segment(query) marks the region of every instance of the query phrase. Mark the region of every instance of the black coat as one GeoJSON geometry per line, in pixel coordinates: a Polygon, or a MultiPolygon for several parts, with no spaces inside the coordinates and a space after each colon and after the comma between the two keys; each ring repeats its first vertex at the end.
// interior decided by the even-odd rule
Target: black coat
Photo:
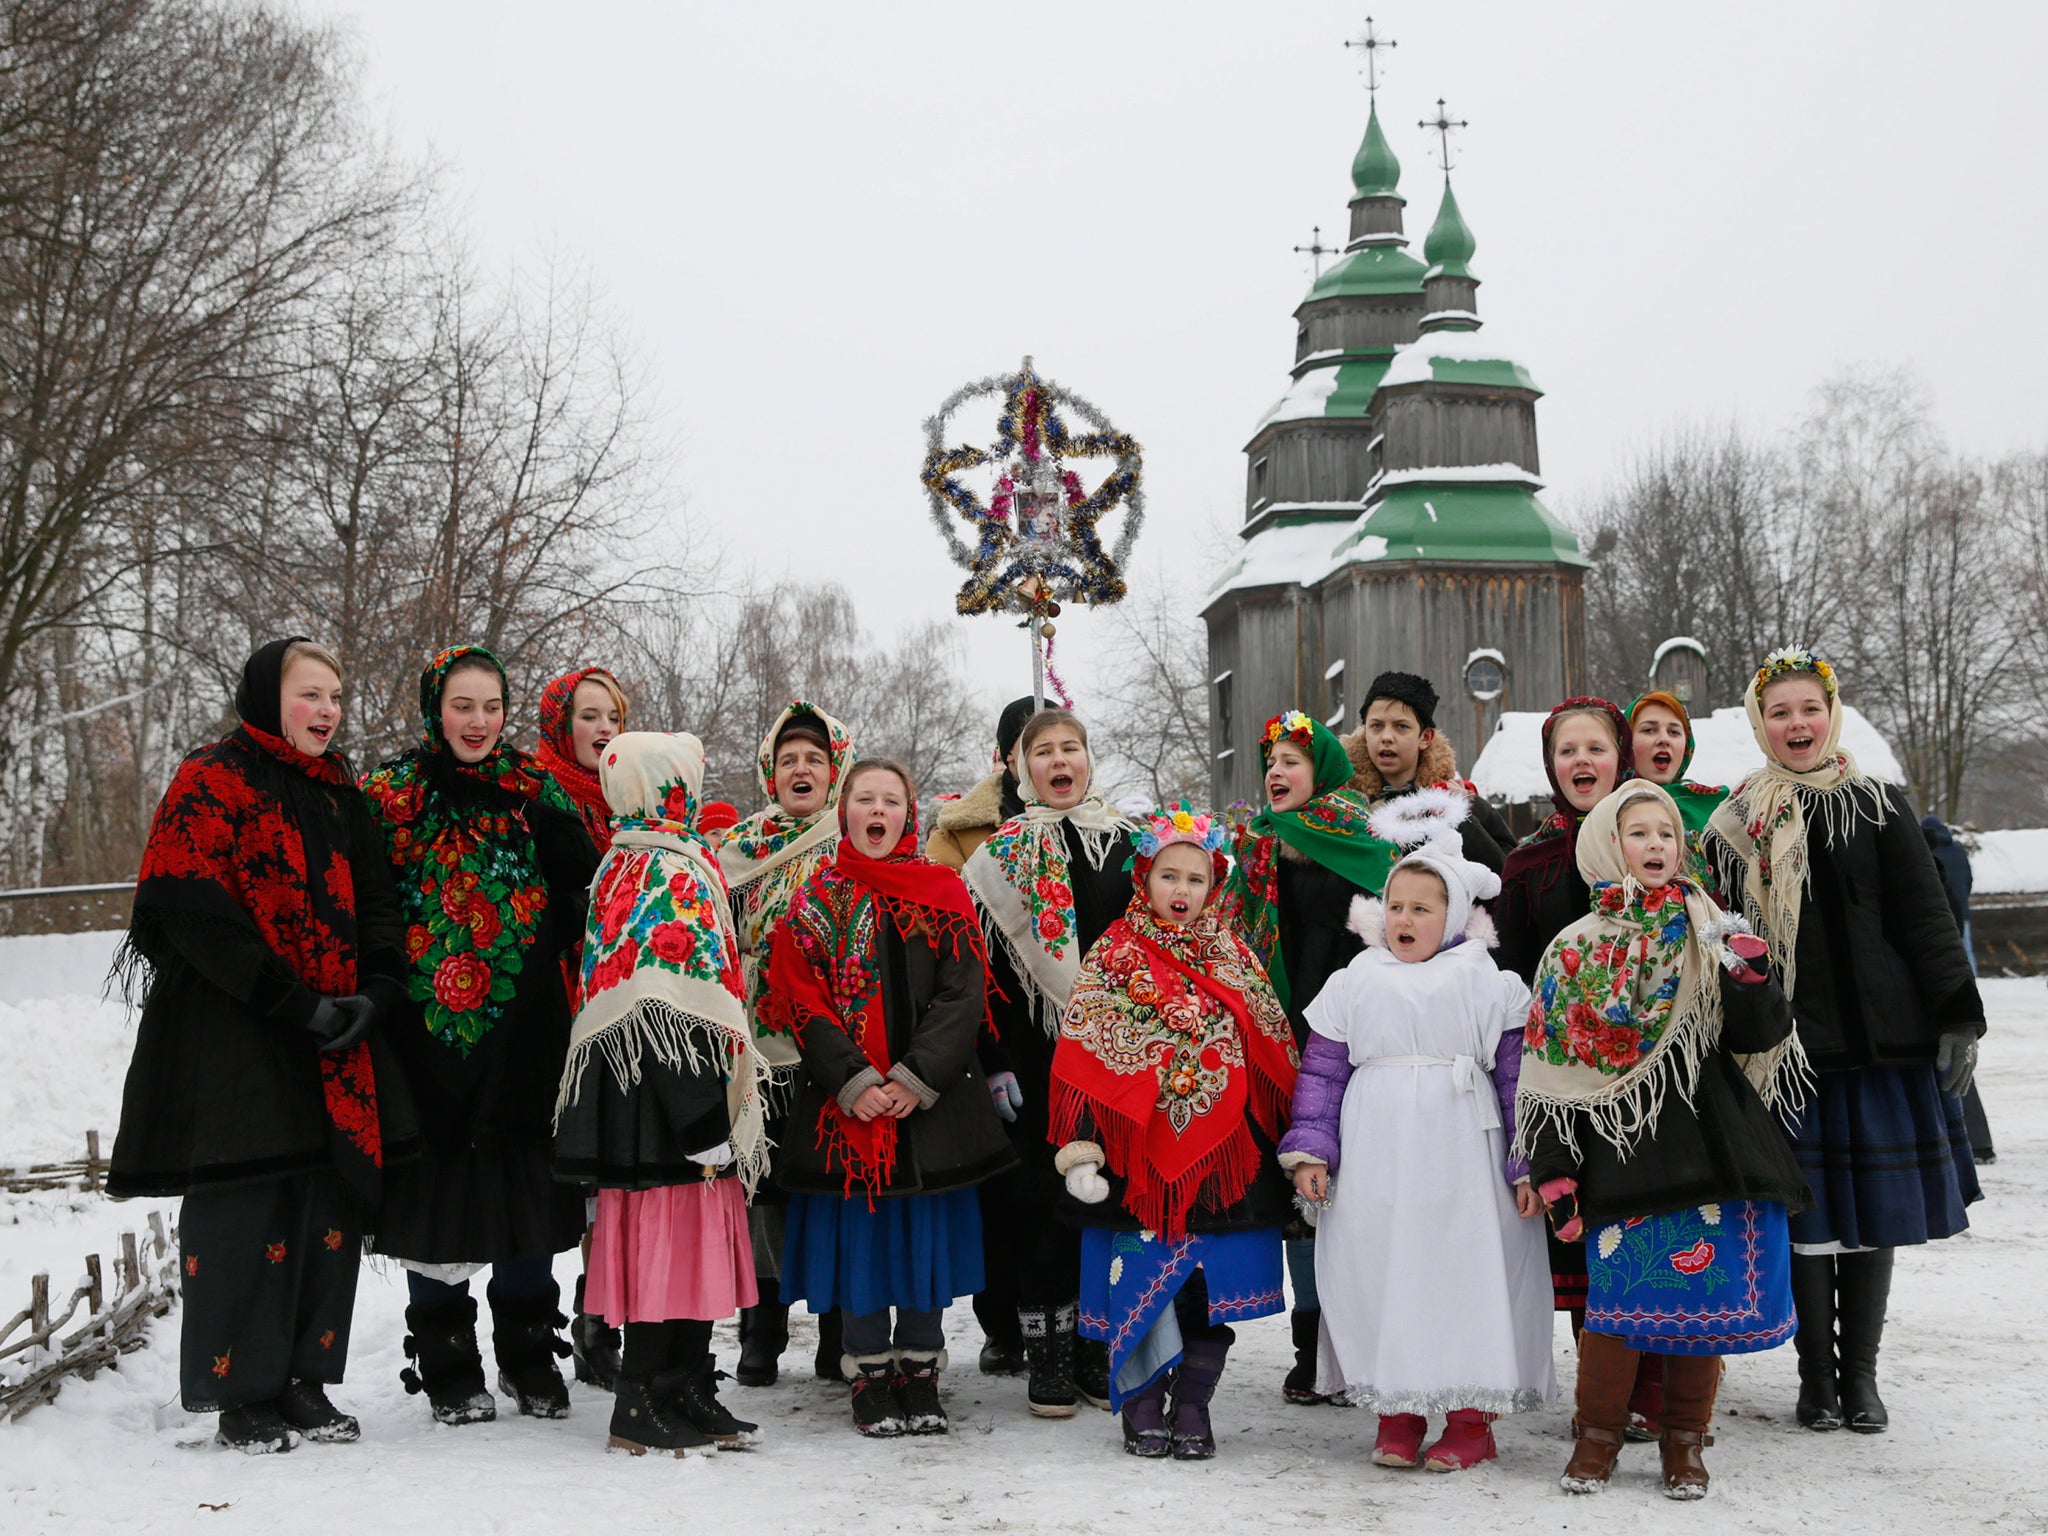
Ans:
{"type": "MultiPolygon", "coordinates": [[[[1874,787],[1886,800],[1883,826],[1858,818],[1838,844],[1825,840],[1821,812],[1810,802],[1802,807],[1808,829],[1808,881],[1799,919],[1791,1004],[1802,1045],[1816,1070],[1933,1063],[1940,1034],[1967,1025],[1982,1033],[1984,1008],[1937,868],[1905,792],[1881,782],[1874,787]]],[[[1744,868],[1710,830],[1715,860],[1730,880],[1730,908],[1741,900],[1744,868]]]]}
{"type": "MultiPolygon", "coordinates": [[[[141,1011],[106,1188],[115,1197],[182,1195],[198,1188],[289,1176],[332,1167],[319,1052],[305,1027],[320,999],[298,980],[289,963],[266,947],[252,930],[165,910],[137,943],[155,975],[141,1011]]],[[[359,988],[378,1002],[379,1021],[370,1037],[385,1165],[417,1155],[420,1129],[391,1045],[406,1023],[402,918],[379,836],[361,796],[351,789],[336,794],[312,792],[336,819],[332,845],[344,851],[354,884],[359,988]]]]}
{"type": "Polygon", "coordinates": [[[1275,861],[1278,889],[1278,944],[1289,987],[1288,1013],[1297,1048],[1305,1044],[1309,1030],[1305,1011],[1332,976],[1343,970],[1364,948],[1364,941],[1347,927],[1352,899],[1374,894],[1280,842],[1275,861]]]}
{"type": "Polygon", "coordinates": [[[1503,890],[1492,906],[1492,914],[1500,940],[1494,959],[1499,968],[1511,971],[1532,987],[1544,952],[1559,933],[1591,912],[1590,891],[1574,863],[1570,861],[1541,889],[1528,872],[1503,882],[1503,890]]]}
{"type": "MultiPolygon", "coordinates": [[[[922,935],[906,942],[885,912],[878,915],[878,953],[889,1060],[938,1095],[935,1102],[900,1121],[893,1176],[875,1198],[937,1194],[973,1186],[1012,1166],[1015,1160],[974,1052],[983,1021],[986,972],[966,946],[939,951],[922,935]]],[[[788,1123],[791,1131],[777,1158],[774,1178],[788,1192],[846,1196],[845,1170],[831,1166],[815,1132],[829,1101],[873,1066],[836,1019],[817,1018],[799,1023],[803,1069],[796,1079],[788,1123]]]]}
{"type": "MultiPolygon", "coordinates": [[[[623,1091],[601,1052],[590,1053],[576,1100],[565,1109],[556,1131],[553,1165],[557,1179],[627,1190],[644,1190],[694,1182],[703,1177],[703,1169],[688,1154],[714,1149],[730,1137],[731,1123],[727,1103],[727,1074],[710,1061],[711,1051],[700,1043],[698,1066],[686,1059],[674,1066],[657,1059],[652,1051],[643,1052],[640,1079],[623,1091]]],[[[717,1176],[737,1175],[737,1161],[727,1163],[717,1176]]]]}
{"type": "Polygon", "coordinates": [[[1788,1008],[1775,980],[1744,985],[1719,972],[1724,1017],[1720,1045],[1704,1060],[1691,1104],[1674,1088],[1666,1093],[1657,1123],[1637,1140],[1626,1159],[1587,1126],[1576,1133],[1583,1160],[1574,1161],[1552,1130],[1540,1135],[1531,1160],[1531,1180],[1539,1186],[1559,1176],[1577,1179],[1580,1210],[1588,1227],[1615,1220],[1673,1212],[1706,1203],[1745,1200],[1781,1202],[1795,1213],[1814,1203],[1782,1128],[1742,1073],[1732,1054],[1767,1050],[1784,1040],[1792,1028],[1788,1008]]]}
{"type": "MultiPolygon", "coordinates": [[[[1053,1169],[1054,1148],[1049,1141],[1049,1103],[1051,1066],[1056,1038],[1033,1014],[1026,991],[1002,943],[990,944],[990,975],[1002,995],[991,999],[997,1033],[981,1045],[982,1066],[989,1077],[1008,1070],[1017,1077],[1024,1101],[1007,1129],[1022,1168],[1020,1197],[1049,1204],[1064,1195],[1064,1182],[1053,1169]]],[[[1133,854],[1128,834],[1111,839],[1100,867],[1089,863],[1080,833],[1069,822],[1063,823],[1076,916],[1079,953],[1085,955],[1129,906],[1134,888],[1131,873],[1122,866],[1133,854]]]]}

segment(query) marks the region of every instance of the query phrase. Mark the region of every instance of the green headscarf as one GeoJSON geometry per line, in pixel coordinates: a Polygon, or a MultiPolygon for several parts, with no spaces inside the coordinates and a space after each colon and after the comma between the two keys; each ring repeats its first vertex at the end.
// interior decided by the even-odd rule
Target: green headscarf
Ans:
{"type": "MultiPolygon", "coordinates": [[[[1655,704],[1678,716],[1686,727],[1686,749],[1674,782],[1664,787],[1677,808],[1690,841],[1696,845],[1714,811],[1731,793],[1727,787],[1692,782],[1685,778],[1696,749],[1696,740],[1688,709],[1674,695],[1663,691],[1651,691],[1639,696],[1628,705],[1625,713],[1632,732],[1640,708],[1647,704],[1655,704]]],[[[1638,777],[1647,777],[1639,757],[1635,770],[1638,777]]]]}
{"type": "Polygon", "coordinates": [[[1234,920],[1265,968],[1284,1007],[1292,1008],[1291,990],[1279,945],[1277,842],[1281,842],[1369,893],[1378,894],[1401,850],[1371,834],[1367,824],[1370,808],[1364,796],[1350,787],[1355,767],[1340,739],[1324,725],[1296,709],[1270,719],[1261,738],[1262,763],[1280,740],[1288,740],[1308,751],[1313,775],[1312,797],[1296,810],[1261,809],[1240,835],[1236,863],[1224,896],[1224,915],[1234,920]]]}

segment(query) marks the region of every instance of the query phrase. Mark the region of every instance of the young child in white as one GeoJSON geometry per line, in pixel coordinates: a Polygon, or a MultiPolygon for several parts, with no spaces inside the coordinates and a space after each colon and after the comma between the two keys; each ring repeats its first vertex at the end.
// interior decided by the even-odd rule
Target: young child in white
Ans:
{"type": "Polygon", "coordinates": [[[1529,988],[1493,964],[1493,923],[1475,903],[1499,892],[1498,876],[1461,856],[1455,835],[1438,835],[1394,866],[1382,902],[1353,901],[1352,925],[1368,945],[1312,1002],[1290,1128],[1279,1148],[1303,1198],[1328,1202],[1319,1219],[1316,1245],[1322,1321],[1318,1391],[1342,1392],[1380,1414],[1373,1460],[1381,1466],[1459,1471],[1496,1457],[1490,1422],[1501,1413],[1531,1410],[1554,1399],[1551,1291],[1539,1201],[1507,1150],[1529,988]],[[1446,1414],[1445,1432],[1424,1452],[1427,1414],[1446,1414]]]}

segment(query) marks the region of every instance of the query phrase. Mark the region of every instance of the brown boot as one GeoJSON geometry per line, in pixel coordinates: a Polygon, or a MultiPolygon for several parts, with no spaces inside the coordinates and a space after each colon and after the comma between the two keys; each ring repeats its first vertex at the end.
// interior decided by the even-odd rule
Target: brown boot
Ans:
{"type": "Polygon", "coordinates": [[[1577,1438],[1572,1456],[1559,1482],[1567,1493],[1582,1494],[1600,1492],[1610,1478],[1624,1440],[1629,1417],[1628,1404],[1636,1379],[1638,1353],[1617,1337],[1587,1330],[1581,1334],[1576,1404],[1577,1438]]]}
{"type": "Polygon", "coordinates": [[[1700,1451],[1714,1440],[1708,1431],[1722,1371],[1722,1361],[1716,1356],[1669,1356],[1665,1361],[1663,1430],[1660,1439],[1663,1486],[1667,1497],[1677,1500],[1698,1500],[1706,1495],[1709,1479],[1700,1451]]]}

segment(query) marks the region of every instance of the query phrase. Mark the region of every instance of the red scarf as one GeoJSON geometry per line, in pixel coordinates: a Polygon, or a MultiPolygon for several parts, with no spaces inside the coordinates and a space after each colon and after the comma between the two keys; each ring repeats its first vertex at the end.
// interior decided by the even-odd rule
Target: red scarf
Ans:
{"type": "MultiPolygon", "coordinates": [[[[190,755],[182,762],[156,811],[141,863],[135,902],[135,921],[146,924],[153,909],[193,913],[250,931],[309,988],[325,995],[351,995],[358,986],[356,909],[353,872],[341,845],[344,819],[356,799],[346,767],[337,755],[308,756],[281,738],[244,722],[233,734],[190,755]]],[[[375,1078],[367,1042],[341,1053],[318,1053],[332,1157],[341,1176],[373,1203],[379,1194],[383,1155],[375,1078]]]]}
{"type": "Polygon", "coordinates": [[[1249,947],[1212,909],[1186,927],[1160,924],[1141,893],[1087,955],[1064,1017],[1052,1064],[1050,1140],[1061,1145],[1082,1135],[1086,1116],[1113,1172],[1125,1180],[1124,1205],[1145,1227],[1173,1239],[1184,1235],[1192,1207],[1221,1212],[1242,1199],[1258,1172],[1261,1155],[1252,1127],[1277,1144],[1291,1103],[1298,1062],[1289,1021],[1249,947]]]}
{"type": "MultiPolygon", "coordinates": [[[[793,1032],[800,1042],[806,1029],[831,1026],[845,1031],[885,1080],[891,1067],[881,983],[877,908],[886,914],[906,942],[919,936],[939,952],[967,950],[986,971],[987,955],[972,901],[957,873],[920,855],[914,814],[896,848],[883,860],[861,855],[843,835],[832,862],[820,867],[798,892],[770,941],[768,1027],[793,1032]]],[[[847,1196],[861,1189],[871,1202],[893,1179],[899,1123],[886,1114],[865,1122],[841,1109],[836,1096],[828,1094],[816,1124],[817,1143],[844,1172],[847,1196]]]]}
{"type": "Polygon", "coordinates": [[[541,691],[539,711],[540,731],[534,759],[559,785],[574,804],[601,858],[610,850],[612,814],[604,797],[597,772],[583,767],[576,758],[573,739],[573,701],[576,688],[588,678],[599,677],[616,682],[606,668],[585,667],[556,678],[541,691]]]}

